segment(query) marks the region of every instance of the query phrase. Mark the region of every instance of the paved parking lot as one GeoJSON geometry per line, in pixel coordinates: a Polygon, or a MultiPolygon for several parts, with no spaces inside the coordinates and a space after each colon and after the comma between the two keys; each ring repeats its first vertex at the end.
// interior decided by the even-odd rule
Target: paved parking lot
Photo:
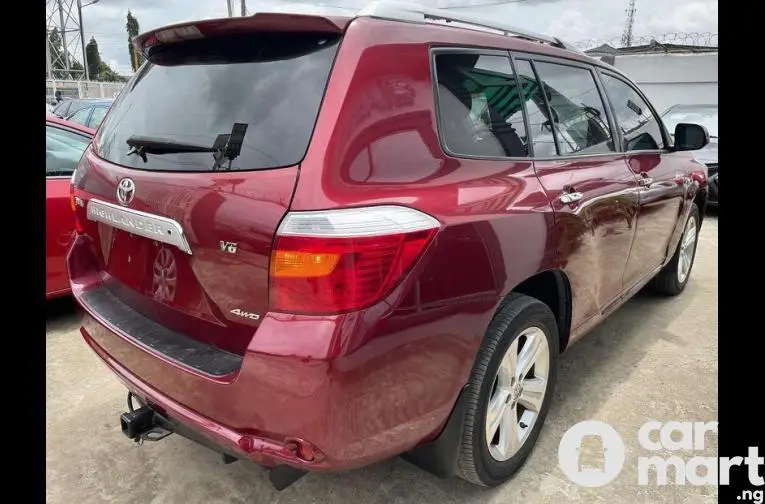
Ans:
{"type": "MultiPolygon", "coordinates": [[[[398,458],[343,474],[308,475],[281,493],[272,490],[265,471],[245,461],[223,466],[217,454],[177,436],[139,446],[128,441],[120,432],[117,415],[125,409],[125,390],[82,342],[71,304],[65,301],[49,305],[47,324],[47,389],[46,393],[47,431],[47,503],[85,504],[90,503],[340,503],[553,503],[568,502],[644,504],[663,503],[691,504],[717,502],[716,488],[685,486],[638,486],[636,457],[650,455],[637,442],[638,427],[650,420],[709,421],[717,419],[717,250],[717,216],[705,219],[692,277],[686,291],[677,298],[664,298],[642,293],[572,348],[563,357],[557,395],[535,451],[521,472],[509,483],[497,489],[483,490],[458,480],[439,480],[398,458]],[[603,488],[584,488],[571,483],[557,466],[557,448],[563,433],[577,422],[592,419],[608,422],[620,433],[627,447],[625,467],[615,480],[603,488]]],[[[704,452],[680,453],[683,457],[717,455],[717,437],[709,435],[704,452]]]]}

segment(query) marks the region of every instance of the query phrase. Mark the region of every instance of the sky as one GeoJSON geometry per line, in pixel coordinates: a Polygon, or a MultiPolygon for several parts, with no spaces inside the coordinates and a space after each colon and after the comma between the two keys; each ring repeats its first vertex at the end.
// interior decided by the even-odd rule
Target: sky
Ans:
{"type": "MultiPolygon", "coordinates": [[[[585,40],[613,41],[621,36],[626,18],[627,0],[420,0],[423,4],[444,8],[456,8],[460,12],[506,20],[507,24],[554,36],[573,43],[585,40]]],[[[142,32],[173,23],[227,16],[226,0],[101,0],[82,9],[83,23],[86,41],[95,36],[98,43],[102,59],[123,76],[131,73],[127,46],[126,17],[129,8],[138,21],[142,32]]],[[[655,36],[671,33],[718,33],[718,0],[636,0],[636,11],[633,31],[634,37],[655,36]]],[[[341,13],[358,9],[366,4],[367,0],[248,0],[248,13],[253,14],[256,10],[302,12],[309,10],[331,13],[341,13]],[[345,12],[336,7],[346,8],[345,12]]]]}

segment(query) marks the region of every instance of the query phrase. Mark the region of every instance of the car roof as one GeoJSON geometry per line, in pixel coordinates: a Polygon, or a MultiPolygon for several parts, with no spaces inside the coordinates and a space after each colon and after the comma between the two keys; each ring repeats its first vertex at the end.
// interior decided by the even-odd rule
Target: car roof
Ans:
{"type": "MultiPolygon", "coordinates": [[[[345,15],[330,15],[315,13],[261,12],[245,18],[240,17],[200,20],[167,25],[145,32],[134,38],[133,43],[139,51],[148,57],[151,48],[163,44],[160,39],[173,39],[178,33],[187,32],[189,28],[205,37],[239,34],[255,31],[312,31],[316,33],[341,34],[357,22],[394,23],[401,26],[400,35],[409,27],[418,30],[421,39],[424,33],[436,43],[456,44],[534,53],[575,60],[600,67],[626,78],[623,72],[600,60],[589,56],[554,37],[539,36],[551,44],[535,39],[536,33],[526,37],[523,30],[508,30],[507,35],[501,30],[487,28],[494,21],[468,16],[463,17],[476,20],[472,23],[459,22],[449,23],[410,20],[405,17],[420,8],[400,2],[378,2],[389,5],[393,11],[386,11],[387,5],[383,5],[383,15],[365,13],[365,8],[359,14],[345,15]],[[462,33],[458,41],[452,41],[449,34],[462,33]],[[406,12],[395,12],[397,8],[406,8],[406,12]],[[387,12],[394,12],[390,17],[386,16],[387,12]],[[399,15],[403,16],[397,20],[392,18],[399,15]]],[[[452,13],[443,9],[424,9],[429,13],[452,13]]],[[[429,19],[427,14],[423,19],[429,19]]]]}
{"type": "Polygon", "coordinates": [[[66,127],[67,128],[72,129],[92,137],[95,133],[95,130],[86,127],[80,124],[75,123],[59,118],[55,116],[46,116],[46,124],[52,124],[66,127]]]}

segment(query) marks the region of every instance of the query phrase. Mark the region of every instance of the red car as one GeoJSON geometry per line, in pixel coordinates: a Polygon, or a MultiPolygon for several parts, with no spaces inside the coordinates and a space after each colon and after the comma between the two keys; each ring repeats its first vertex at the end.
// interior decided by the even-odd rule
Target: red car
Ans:
{"type": "Polygon", "coordinates": [[[350,18],[267,13],[177,25],[142,34],[133,43],[148,59],[116,100],[73,176],[73,199],[80,231],[67,257],[73,293],[85,312],[81,332],[87,344],[126,385],[131,410],[121,416],[122,431],[133,440],[155,440],[176,431],[220,451],[226,460],[250,459],[271,468],[272,481],[281,488],[303,472],[352,469],[402,453],[440,476],[454,473],[478,485],[499,485],[521,466],[535,444],[554,393],[559,354],[650,281],[661,292],[677,295],[687,286],[707,198],[706,169],[689,154],[709,142],[708,132],[699,125],[678,124],[672,142],[654,108],[632,81],[616,69],[571,49],[559,40],[442,11],[381,2],[350,18]]]}
{"type": "Polygon", "coordinates": [[[46,300],[70,293],[70,285],[66,267],[66,252],[74,237],[74,214],[71,206],[70,181],[75,168],[92,137],[94,130],[47,115],[46,120],[46,300]]]}

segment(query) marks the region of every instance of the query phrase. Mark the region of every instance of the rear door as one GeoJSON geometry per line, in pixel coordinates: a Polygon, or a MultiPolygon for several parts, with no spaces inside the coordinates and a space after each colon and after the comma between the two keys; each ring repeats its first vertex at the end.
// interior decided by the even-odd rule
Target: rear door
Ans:
{"type": "Polygon", "coordinates": [[[637,176],[640,187],[640,206],[634,242],[624,276],[624,284],[629,287],[642,280],[661,266],[667,256],[669,244],[683,212],[684,196],[691,181],[685,172],[684,163],[680,155],[668,152],[666,135],[660,119],[648,101],[636,87],[623,78],[613,73],[601,71],[601,80],[619,129],[619,134],[631,171],[637,176]]]}
{"type": "MultiPolygon", "coordinates": [[[[101,275],[112,294],[136,311],[170,329],[231,352],[242,353],[268,307],[269,258],[274,234],[290,203],[298,173],[298,165],[305,155],[340,39],[338,34],[289,32],[255,33],[224,34],[155,46],[148,61],[127,84],[103,121],[97,138],[75,180],[76,192],[86,203],[80,211],[102,263],[101,275]],[[139,138],[170,145],[184,144],[186,148],[145,150],[131,148],[127,140],[139,138]],[[203,150],[214,147],[222,137],[230,146],[215,153],[203,150]]],[[[210,24],[220,33],[227,23],[210,24]]],[[[231,20],[230,24],[241,30],[242,22],[231,20]]]]}
{"type": "Polygon", "coordinates": [[[612,122],[605,105],[593,68],[587,65],[536,56],[526,57],[518,55],[514,58],[516,71],[530,83],[525,92],[530,133],[535,140],[533,145],[535,169],[556,213],[557,231],[556,253],[570,282],[573,294],[572,329],[597,316],[623,291],[622,276],[632,243],[637,207],[637,181],[628,168],[625,157],[614,140],[612,122]]]}
{"type": "Polygon", "coordinates": [[[90,137],[75,130],[51,123],[46,123],[46,295],[52,295],[68,289],[69,284],[65,262],[66,249],[71,243],[74,231],[74,220],[70,202],[69,186],[71,177],[77,164],[90,141],[90,137]]]}

